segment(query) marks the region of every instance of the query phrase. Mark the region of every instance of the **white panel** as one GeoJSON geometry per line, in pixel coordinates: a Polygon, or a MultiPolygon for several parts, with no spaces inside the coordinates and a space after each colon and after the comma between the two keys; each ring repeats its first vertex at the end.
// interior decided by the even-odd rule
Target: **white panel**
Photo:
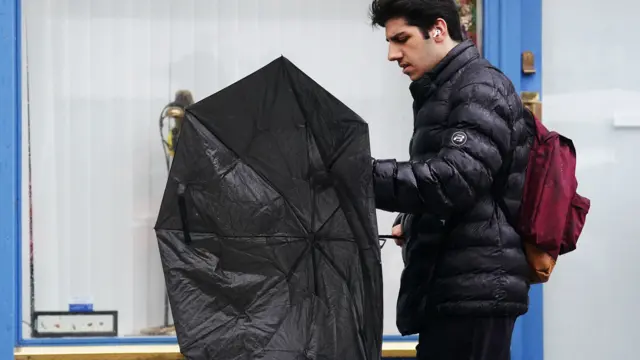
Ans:
{"type": "MultiPolygon", "coordinates": [[[[369,122],[374,157],[406,159],[412,125],[411,102],[407,80],[396,65],[386,62],[386,44],[382,30],[373,30],[367,21],[369,0],[303,2],[298,0],[247,0],[239,1],[209,0],[29,0],[23,2],[28,46],[30,111],[32,129],[36,304],[37,310],[65,310],[71,297],[92,297],[95,310],[119,310],[120,336],[136,335],[144,327],[160,325],[163,319],[163,280],[153,227],[167,174],[158,129],[158,113],[178,89],[190,89],[198,101],[245,76],[283,54],[369,122]]],[[[385,295],[385,334],[396,334],[395,305],[402,263],[398,248],[390,243],[383,251],[385,295]]],[[[380,231],[389,234],[393,214],[379,213],[380,231]]],[[[28,261],[28,231],[24,232],[25,265],[28,261]]],[[[24,298],[23,315],[28,321],[28,297],[24,298]]],[[[28,268],[24,267],[25,296],[27,291],[28,268]]]]}
{"type": "Polygon", "coordinates": [[[636,128],[640,127],[640,111],[636,111],[624,112],[616,112],[613,117],[613,123],[614,127],[619,128],[636,128]]]}
{"type": "Polygon", "coordinates": [[[544,360],[580,359],[585,360],[607,359],[626,360],[638,359],[636,326],[640,320],[637,305],[640,301],[640,287],[636,286],[639,266],[640,244],[637,240],[640,168],[637,161],[637,144],[640,134],[637,130],[640,99],[640,77],[635,69],[640,50],[632,44],[637,37],[637,31],[621,31],[620,24],[633,24],[640,7],[640,3],[632,0],[611,0],[606,2],[595,0],[543,0],[543,87],[544,119],[548,125],[574,139],[578,153],[579,192],[592,199],[592,208],[576,252],[561,257],[552,278],[544,289],[544,360]]]}

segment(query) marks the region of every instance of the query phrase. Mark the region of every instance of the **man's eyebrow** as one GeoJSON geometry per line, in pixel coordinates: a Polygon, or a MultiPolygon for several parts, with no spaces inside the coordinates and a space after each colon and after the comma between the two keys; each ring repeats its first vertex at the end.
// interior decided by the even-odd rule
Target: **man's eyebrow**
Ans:
{"type": "Polygon", "coordinates": [[[398,33],[397,33],[392,36],[388,38],[387,37],[387,42],[391,41],[389,40],[397,41],[399,36],[405,35],[405,33],[406,32],[402,31],[398,33]]]}

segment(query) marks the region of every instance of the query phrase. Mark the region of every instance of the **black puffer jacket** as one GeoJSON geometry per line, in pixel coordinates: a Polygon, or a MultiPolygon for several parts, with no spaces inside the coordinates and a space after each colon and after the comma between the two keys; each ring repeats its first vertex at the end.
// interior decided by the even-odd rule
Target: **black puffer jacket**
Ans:
{"type": "MultiPolygon", "coordinates": [[[[509,79],[480,56],[478,50],[470,41],[465,41],[454,48],[434,70],[410,85],[414,103],[414,132],[410,146],[410,161],[378,160],[374,161],[374,182],[377,207],[384,210],[402,213],[400,217],[408,243],[406,265],[401,282],[398,324],[401,328],[402,315],[418,320],[418,315],[401,306],[419,306],[427,315],[434,312],[452,315],[519,315],[527,312],[529,283],[526,279],[528,267],[519,237],[507,220],[496,199],[502,196],[510,212],[515,214],[519,206],[533,130],[523,117],[523,104],[509,79]],[[510,169],[502,169],[508,154],[512,156],[510,169]]],[[[420,329],[400,328],[401,333],[413,333],[420,329]]]]}

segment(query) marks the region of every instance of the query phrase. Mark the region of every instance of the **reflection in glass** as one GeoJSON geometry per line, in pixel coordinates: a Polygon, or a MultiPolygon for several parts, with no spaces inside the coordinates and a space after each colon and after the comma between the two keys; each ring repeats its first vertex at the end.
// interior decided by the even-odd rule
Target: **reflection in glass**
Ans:
{"type": "Polygon", "coordinates": [[[482,0],[455,0],[458,6],[462,28],[465,36],[473,41],[479,48],[481,51],[481,42],[482,38],[481,29],[481,6],[482,0]]]}

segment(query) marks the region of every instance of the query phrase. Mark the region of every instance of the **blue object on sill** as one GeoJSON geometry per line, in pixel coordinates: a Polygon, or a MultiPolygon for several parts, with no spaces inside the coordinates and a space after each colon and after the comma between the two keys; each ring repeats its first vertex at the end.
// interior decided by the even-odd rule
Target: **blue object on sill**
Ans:
{"type": "Polygon", "coordinates": [[[93,304],[69,304],[69,312],[92,312],[93,310],[93,304]]]}

